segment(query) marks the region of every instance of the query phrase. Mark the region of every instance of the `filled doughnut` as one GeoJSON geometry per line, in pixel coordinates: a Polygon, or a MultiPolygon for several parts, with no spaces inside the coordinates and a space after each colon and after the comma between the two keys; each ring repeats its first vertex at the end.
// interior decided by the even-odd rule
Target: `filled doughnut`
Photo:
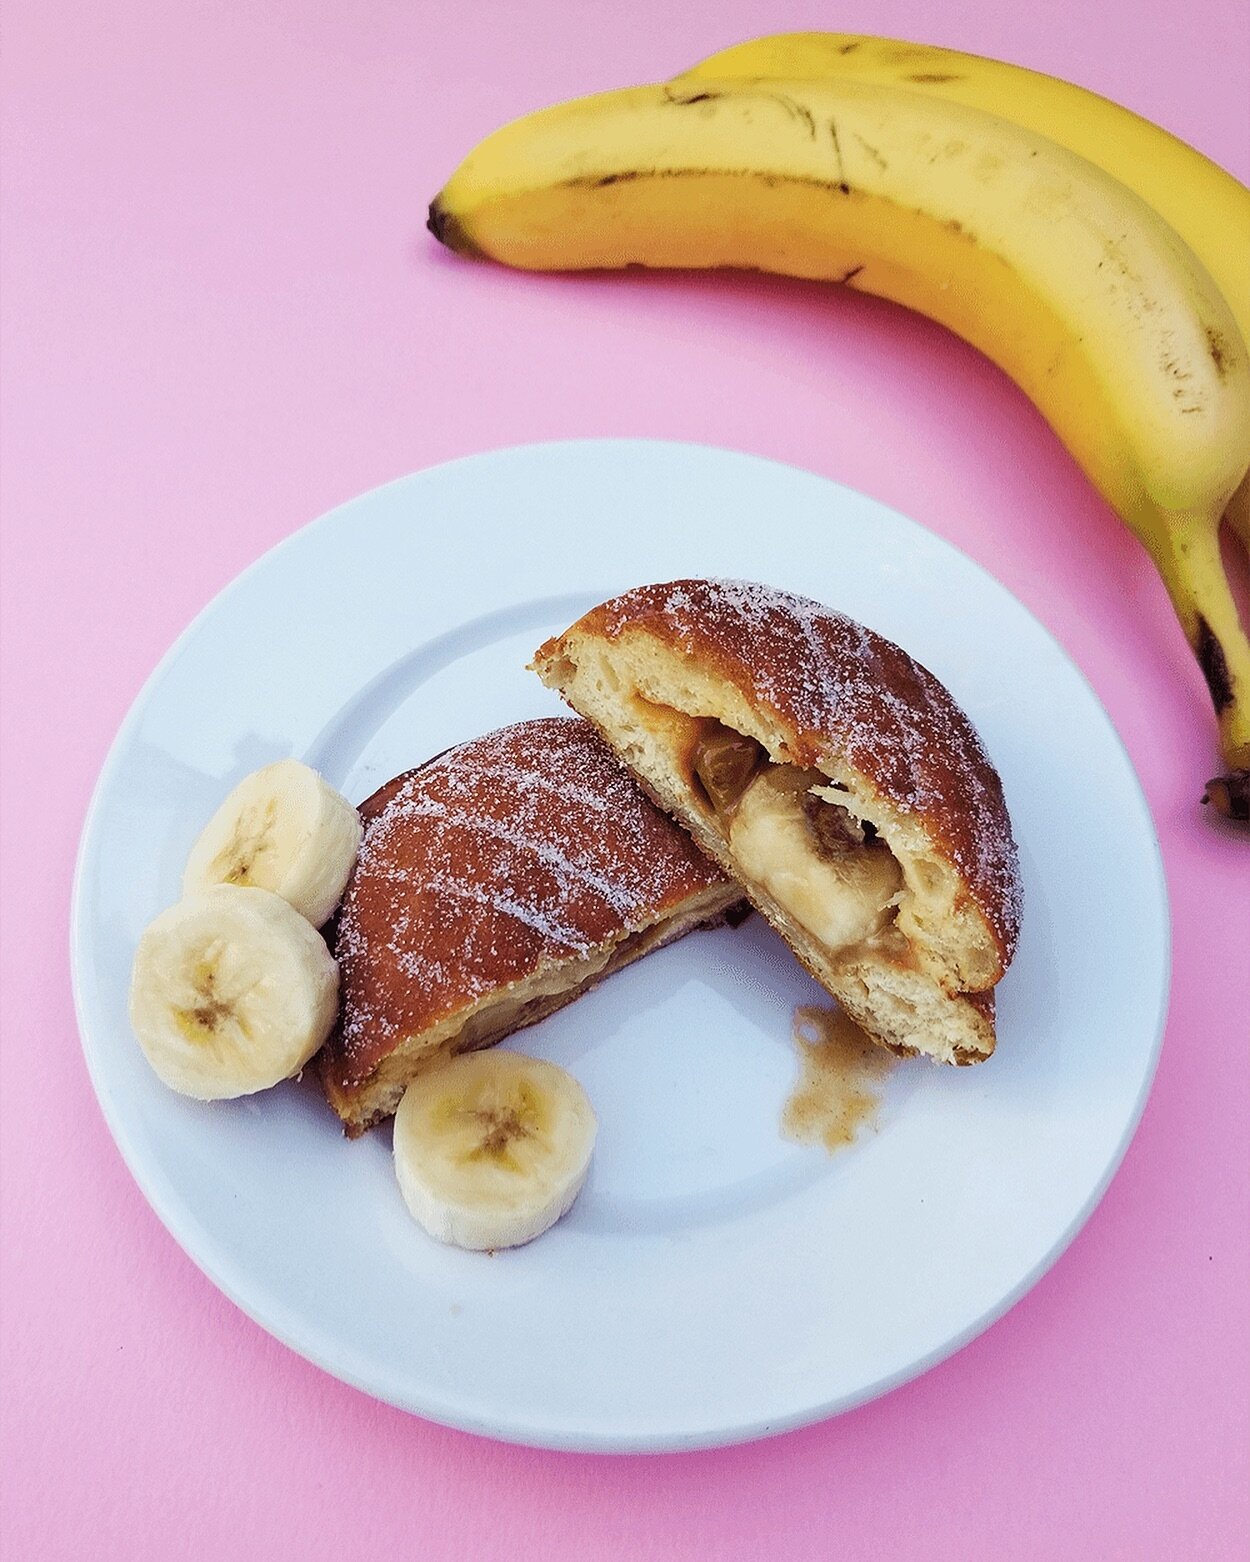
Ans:
{"type": "Polygon", "coordinates": [[[534,669],[595,727],[648,792],[743,889],[821,984],[876,1041],[894,1050],[961,1065],[985,1059],[995,1046],[993,990],[1015,953],[1021,906],[1017,854],[1000,780],[973,726],[941,683],[898,645],[818,603],[754,583],[685,580],[638,588],[596,607],[537,651],[534,669]]]}

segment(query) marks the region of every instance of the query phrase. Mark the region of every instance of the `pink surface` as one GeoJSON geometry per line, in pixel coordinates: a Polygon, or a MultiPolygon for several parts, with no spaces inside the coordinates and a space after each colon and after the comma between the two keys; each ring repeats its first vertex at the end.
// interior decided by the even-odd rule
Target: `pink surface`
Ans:
{"type": "Polygon", "coordinates": [[[1215,827],[1194,805],[1213,754],[1212,723],[1157,579],[1027,404],[989,365],[925,322],[863,297],[762,280],[537,279],[457,262],[423,235],[424,203],[470,143],[507,116],[580,92],[664,76],[724,42],[790,25],[861,27],[993,53],[1076,79],[1145,112],[1250,178],[1246,111],[1250,25],[1240,0],[1122,0],[1035,8],[956,0],[935,14],[916,0],[783,5],[777,0],[637,0],[633,5],[372,0],[76,4],[69,0],[8,0],[5,19],[5,736],[3,1082],[5,1555],[12,1558],[485,1558],[1223,1558],[1243,1555],[1250,1514],[1250,1183],[1247,1045],[1250,839],[1215,827]],[[316,514],[380,481],[455,455],[519,441],[603,433],[657,435],[743,448],[829,474],[916,517],[982,561],[1057,633],[1099,690],[1138,766],[1163,842],[1175,917],[1174,997],[1163,1062],[1141,1129],[1107,1198],[1062,1262],[1002,1323],[930,1375],[840,1420],[761,1445],[683,1457],[615,1459],[520,1451],[444,1430],[372,1402],[296,1358],[237,1312],[181,1254],[131,1183],[94,1104],[75,1033],[66,960],[67,897],[80,823],[99,763],[141,681],[189,617],[250,560],[316,514]]]}

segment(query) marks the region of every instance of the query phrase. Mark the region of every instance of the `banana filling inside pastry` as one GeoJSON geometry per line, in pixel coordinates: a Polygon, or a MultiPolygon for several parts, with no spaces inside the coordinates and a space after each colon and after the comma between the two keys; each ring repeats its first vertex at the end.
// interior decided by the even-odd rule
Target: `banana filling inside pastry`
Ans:
{"type": "Polygon", "coordinates": [[[1000,780],[971,722],[937,678],[895,643],[819,603],[756,582],[687,579],[636,588],[595,608],[535,652],[534,669],[593,725],[647,791],[742,890],[849,1015],[882,1045],[959,1065],[988,1057],[995,1046],[993,990],[1014,954],[1021,904],[1017,856],[1000,780]]]}
{"type": "Polygon", "coordinates": [[[722,833],[744,873],[763,887],[781,907],[831,951],[851,948],[874,938],[892,924],[903,881],[900,866],[870,822],[858,820],[821,772],[770,762],[763,745],[711,718],[705,720],[687,759],[696,795],[704,798],[712,822],[722,833]]]}

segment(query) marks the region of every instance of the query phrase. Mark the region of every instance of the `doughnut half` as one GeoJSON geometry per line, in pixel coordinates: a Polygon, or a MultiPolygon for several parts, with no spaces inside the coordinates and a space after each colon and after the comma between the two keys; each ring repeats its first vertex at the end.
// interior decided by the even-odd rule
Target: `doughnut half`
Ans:
{"type": "Polygon", "coordinates": [[[995,1046],[993,990],[1014,955],[1022,910],[1017,854],[999,777],[971,723],[942,684],[902,648],[821,604],[752,582],[684,580],[638,588],[600,605],[537,651],[533,669],[593,725],[661,806],[681,823],[787,940],[804,965],[876,1041],[896,1051],[962,1065],[986,1058],[995,1046]]]}
{"type": "Polygon", "coordinates": [[[647,799],[586,722],[560,717],[523,722],[461,745],[386,784],[363,805],[364,834],[356,868],[346,890],[332,943],[340,969],[341,1011],[338,1026],[318,1058],[322,1088],[352,1138],[394,1112],[409,1082],[432,1057],[489,1046],[565,1005],[605,975],[695,928],[720,922],[743,898],[683,832],[647,799]]]}

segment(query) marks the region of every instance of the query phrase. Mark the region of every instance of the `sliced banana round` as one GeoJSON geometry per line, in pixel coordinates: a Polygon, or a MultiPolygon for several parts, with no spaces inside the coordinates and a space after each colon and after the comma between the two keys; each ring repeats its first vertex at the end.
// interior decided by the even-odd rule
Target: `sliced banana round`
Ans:
{"type": "Polygon", "coordinates": [[[573,1077],[555,1065],[510,1051],[467,1053],[431,1068],[410,1085],[395,1116],[394,1155],[399,1185],[411,1214],[432,1237],[465,1249],[488,1250],[524,1244],[545,1231],[570,1209],[587,1176],[597,1129],[595,1114],[583,1089],[573,1077]]]}
{"type": "Polygon", "coordinates": [[[134,958],[129,1001],[132,1026],[146,1057],[161,1079],[178,1092],[201,1099],[228,1099],[265,1089],[298,1072],[325,1041],[337,1013],[338,969],[321,936],[287,901],[264,889],[222,884],[185,899],[159,915],[142,934],[134,958]]]}
{"type": "Polygon", "coordinates": [[[183,893],[189,895],[219,883],[272,890],[293,906],[315,927],[323,926],[337,906],[355,862],[363,827],[355,807],[311,768],[292,758],[272,763],[246,777],[229,794],[204,829],[191,852],[184,872],[183,893]]]}

